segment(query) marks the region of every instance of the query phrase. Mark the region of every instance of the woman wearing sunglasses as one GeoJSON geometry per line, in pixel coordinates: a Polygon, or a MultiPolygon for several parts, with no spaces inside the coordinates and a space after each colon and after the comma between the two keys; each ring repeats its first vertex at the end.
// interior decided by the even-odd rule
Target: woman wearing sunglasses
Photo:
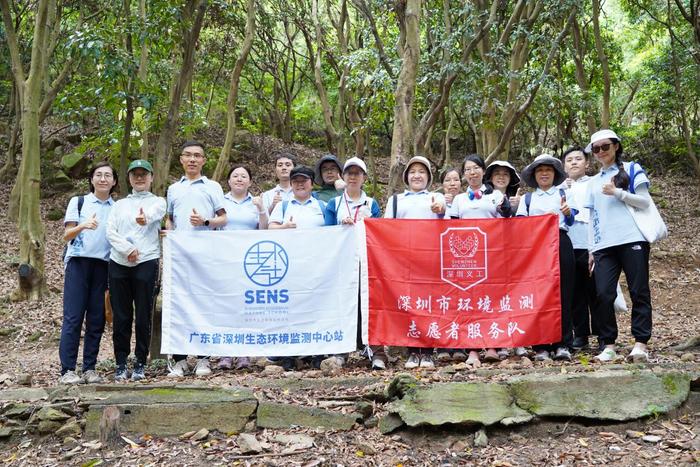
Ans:
{"type": "Polygon", "coordinates": [[[585,152],[592,152],[602,167],[600,173],[592,177],[588,184],[585,207],[590,210],[589,233],[589,266],[595,269],[594,277],[598,300],[597,315],[600,343],[605,346],[596,359],[602,362],[608,362],[616,359],[615,345],[618,335],[614,304],[617,284],[621,271],[625,272],[632,302],[631,331],[636,343],[627,359],[636,362],[648,361],[647,343],[651,337],[652,323],[652,311],[649,284],[649,245],[626,206],[644,209],[650,205],[649,179],[641,166],[634,162],[622,162],[623,147],[620,139],[614,131],[605,129],[593,134],[585,152]]]}

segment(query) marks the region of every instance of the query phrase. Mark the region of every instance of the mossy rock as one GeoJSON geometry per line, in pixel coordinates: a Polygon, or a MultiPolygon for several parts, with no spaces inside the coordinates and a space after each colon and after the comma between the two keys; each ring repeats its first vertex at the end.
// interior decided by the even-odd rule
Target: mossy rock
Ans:
{"type": "Polygon", "coordinates": [[[74,152],[64,155],[61,159],[61,166],[65,172],[73,178],[79,178],[87,174],[87,170],[89,163],[88,158],[83,154],[74,152]]]}

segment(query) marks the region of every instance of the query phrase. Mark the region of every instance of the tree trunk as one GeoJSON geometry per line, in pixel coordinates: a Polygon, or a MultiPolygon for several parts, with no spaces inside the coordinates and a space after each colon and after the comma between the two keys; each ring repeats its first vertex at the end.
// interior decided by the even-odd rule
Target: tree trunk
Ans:
{"type": "Polygon", "coordinates": [[[12,92],[10,100],[10,107],[14,112],[14,116],[12,125],[9,130],[8,147],[5,163],[0,171],[0,182],[5,182],[10,181],[16,168],[16,158],[17,148],[21,125],[21,104],[16,87],[13,81],[12,92]]]}
{"type": "Polygon", "coordinates": [[[207,0],[188,0],[183,13],[184,32],[181,44],[182,52],[182,62],[179,72],[174,80],[171,88],[169,109],[157,142],[154,160],[155,164],[154,171],[155,171],[153,189],[154,193],[163,194],[166,188],[172,156],[171,145],[178,127],[179,119],[179,112],[183,96],[191,81],[194,70],[194,60],[195,46],[199,37],[208,4],[207,0]]]}
{"type": "Polygon", "coordinates": [[[574,51],[573,56],[576,69],[575,76],[583,95],[583,110],[585,114],[585,118],[589,134],[593,134],[597,129],[593,108],[590,104],[590,85],[585,71],[584,60],[586,51],[578,21],[574,21],[572,28],[573,35],[574,51]]]}
{"type": "Polygon", "coordinates": [[[603,100],[601,112],[601,128],[610,128],[610,92],[611,84],[608,60],[604,50],[600,29],[599,19],[600,15],[600,0],[592,0],[592,17],[595,45],[598,57],[600,63],[603,80],[603,100]]]}
{"type": "MultiPolygon", "coordinates": [[[[120,192],[124,197],[129,191],[129,186],[127,174],[127,169],[129,161],[129,153],[132,127],[134,116],[134,108],[133,97],[135,85],[133,75],[129,71],[128,74],[125,92],[126,96],[126,112],[124,120],[124,127],[120,150],[119,177],[119,188],[120,192]]],[[[127,57],[131,58],[130,62],[133,63],[133,52],[131,28],[131,11],[130,0],[123,0],[122,4],[123,8],[123,18],[125,25],[126,34],[124,40],[127,57]]]]}
{"type": "MultiPolygon", "coordinates": [[[[148,44],[144,36],[143,42],[141,44],[138,73],[139,87],[144,86],[146,82],[148,73],[148,57],[149,53],[148,44]]],[[[141,153],[141,159],[147,160],[150,158],[149,145],[149,135],[148,118],[144,115],[142,121],[141,140],[142,138],[141,153]]],[[[147,23],[146,0],[139,0],[139,17],[142,29],[145,28],[147,23]]]]}
{"type": "MultiPolygon", "coordinates": [[[[19,57],[19,48],[11,52],[13,63],[13,72],[22,102],[21,113],[23,142],[22,147],[22,160],[17,180],[13,191],[19,197],[18,210],[18,225],[20,245],[19,287],[11,294],[14,300],[39,300],[45,291],[44,263],[45,243],[45,234],[40,212],[40,146],[39,111],[42,101],[42,88],[46,66],[45,45],[52,26],[49,22],[49,18],[56,18],[56,0],[40,0],[36,6],[36,14],[32,45],[30,69],[25,83],[20,63],[15,62],[19,57]]],[[[0,0],[4,19],[9,18],[9,8],[6,0],[0,0]]],[[[16,42],[9,40],[8,44],[11,48],[17,46],[16,42]]]]}
{"type": "Polygon", "coordinates": [[[400,186],[401,176],[404,165],[413,153],[413,107],[415,96],[416,78],[420,61],[420,26],[421,0],[399,0],[396,5],[399,21],[399,26],[403,33],[403,42],[400,41],[402,63],[397,82],[395,93],[394,120],[392,136],[390,179],[387,193],[391,193],[400,186]]]}
{"type": "Polygon", "coordinates": [[[244,40],[233,70],[231,78],[229,93],[227,100],[227,129],[224,144],[212,178],[220,182],[227,172],[230,156],[230,152],[234,141],[236,126],[236,110],[238,93],[241,73],[246,62],[253,44],[256,26],[255,21],[256,5],[255,0],[247,0],[247,20],[244,40]]]}

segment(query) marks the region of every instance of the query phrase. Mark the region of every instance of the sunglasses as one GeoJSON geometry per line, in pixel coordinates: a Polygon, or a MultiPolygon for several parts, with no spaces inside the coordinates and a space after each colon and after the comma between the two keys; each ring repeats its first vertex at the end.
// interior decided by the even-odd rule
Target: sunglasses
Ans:
{"type": "Polygon", "coordinates": [[[591,149],[593,153],[597,153],[602,150],[603,151],[608,151],[610,148],[612,144],[613,143],[607,143],[599,146],[592,146],[591,149]]]}

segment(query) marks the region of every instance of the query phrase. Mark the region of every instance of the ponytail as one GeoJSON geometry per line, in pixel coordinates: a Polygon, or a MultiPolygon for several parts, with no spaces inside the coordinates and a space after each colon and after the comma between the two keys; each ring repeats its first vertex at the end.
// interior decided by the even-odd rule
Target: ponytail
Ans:
{"type": "Polygon", "coordinates": [[[618,174],[615,175],[612,179],[612,181],[617,188],[621,188],[623,190],[628,190],[630,183],[630,178],[626,171],[625,171],[622,159],[623,147],[619,140],[612,138],[610,140],[618,145],[615,156],[615,162],[619,170],[618,174]]]}

